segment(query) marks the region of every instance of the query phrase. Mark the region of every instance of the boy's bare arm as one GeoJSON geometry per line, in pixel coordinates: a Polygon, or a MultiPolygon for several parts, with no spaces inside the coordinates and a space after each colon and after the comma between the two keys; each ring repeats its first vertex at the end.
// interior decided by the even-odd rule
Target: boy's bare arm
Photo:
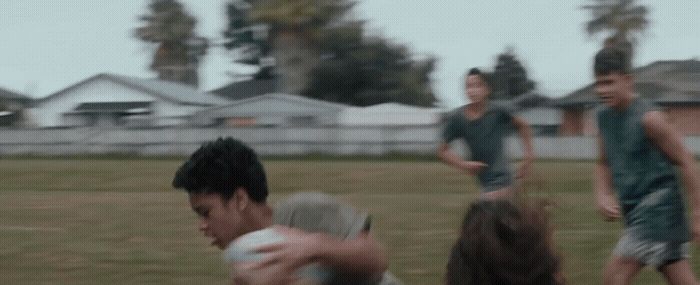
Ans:
{"type": "Polygon", "coordinates": [[[681,135],[668,123],[663,114],[659,111],[646,112],[643,118],[643,125],[645,130],[645,134],[651,139],[668,158],[674,164],[679,167],[682,175],[686,191],[689,195],[689,199],[692,205],[692,225],[694,238],[700,241],[700,180],[694,158],[683,144],[681,135]]]}
{"type": "Polygon", "coordinates": [[[466,161],[461,158],[455,153],[451,150],[449,144],[443,142],[439,145],[438,150],[438,157],[444,162],[449,165],[462,171],[467,171],[469,174],[474,175],[478,174],[483,168],[487,166],[485,163],[477,161],[466,161]]]}
{"type": "Polygon", "coordinates": [[[363,232],[353,239],[342,240],[322,233],[308,233],[296,229],[283,227],[279,229],[289,238],[285,242],[259,247],[257,251],[264,253],[268,256],[252,268],[259,269],[280,264],[284,268],[296,269],[307,264],[317,262],[325,266],[333,268],[337,271],[364,276],[369,276],[379,279],[388,268],[388,260],[383,247],[369,232],[363,232]]]}
{"type": "Polygon", "coordinates": [[[620,218],[620,206],[613,193],[612,178],[610,173],[610,169],[607,163],[607,159],[604,147],[600,136],[597,137],[597,146],[599,154],[599,157],[595,165],[594,174],[594,187],[596,203],[599,212],[604,216],[606,220],[614,220],[620,218]]]}

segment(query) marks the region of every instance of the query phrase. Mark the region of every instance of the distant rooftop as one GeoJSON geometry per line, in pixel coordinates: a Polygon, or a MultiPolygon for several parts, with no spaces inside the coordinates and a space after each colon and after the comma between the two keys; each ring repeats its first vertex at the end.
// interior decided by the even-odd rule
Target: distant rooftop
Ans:
{"type": "Polygon", "coordinates": [[[97,79],[103,79],[134,88],[153,95],[159,97],[182,104],[203,105],[219,105],[229,103],[229,101],[225,99],[207,92],[201,91],[192,86],[176,82],[167,81],[158,79],[147,79],[131,77],[127,76],[102,73],[79,82],[46,97],[40,100],[43,101],[59,96],[76,87],[97,79]]]}

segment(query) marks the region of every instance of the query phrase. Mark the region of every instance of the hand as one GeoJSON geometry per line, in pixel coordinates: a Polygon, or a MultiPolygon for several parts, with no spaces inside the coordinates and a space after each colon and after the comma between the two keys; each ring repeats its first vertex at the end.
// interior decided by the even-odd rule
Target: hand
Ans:
{"type": "Polygon", "coordinates": [[[604,217],[606,221],[613,221],[619,219],[621,216],[620,211],[620,207],[618,203],[615,198],[610,195],[599,195],[596,200],[598,210],[600,214],[604,217]]]}
{"type": "Polygon", "coordinates": [[[467,171],[470,175],[475,175],[479,174],[482,170],[488,166],[488,165],[482,162],[478,161],[463,161],[460,165],[460,169],[467,171]]]}

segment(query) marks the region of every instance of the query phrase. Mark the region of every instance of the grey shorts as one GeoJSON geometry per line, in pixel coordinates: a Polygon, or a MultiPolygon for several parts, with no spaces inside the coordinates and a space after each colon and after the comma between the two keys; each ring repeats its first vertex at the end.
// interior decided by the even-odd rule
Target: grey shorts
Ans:
{"type": "Polygon", "coordinates": [[[657,270],[664,266],[673,263],[682,259],[686,259],[690,257],[690,242],[680,242],[658,241],[642,239],[633,231],[626,230],[618,242],[614,250],[613,254],[617,256],[631,258],[636,260],[643,264],[655,267],[657,270]]]}
{"type": "Polygon", "coordinates": [[[512,186],[506,185],[495,185],[490,186],[482,186],[480,190],[480,194],[484,194],[501,190],[510,190],[510,187],[512,186]]]}

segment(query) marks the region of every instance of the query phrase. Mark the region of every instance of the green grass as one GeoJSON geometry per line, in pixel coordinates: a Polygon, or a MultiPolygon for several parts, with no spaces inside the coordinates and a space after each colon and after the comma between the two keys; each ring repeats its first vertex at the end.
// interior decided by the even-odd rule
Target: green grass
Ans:
{"type": "MultiPolygon", "coordinates": [[[[190,210],[184,193],[170,189],[170,181],[181,160],[91,159],[5,159],[0,162],[0,284],[227,284],[227,274],[218,250],[208,246],[208,241],[196,231],[196,217],[190,210]]],[[[390,269],[407,284],[440,284],[450,247],[467,206],[475,196],[476,187],[472,179],[435,161],[386,161],[266,160],[265,165],[270,181],[272,203],[296,191],[319,191],[329,193],[373,214],[375,234],[387,247],[391,260],[390,269]]],[[[532,181],[525,186],[534,195],[550,197],[558,203],[553,212],[556,242],[564,257],[565,274],[570,284],[599,284],[602,267],[619,234],[620,224],[602,222],[594,210],[591,188],[592,164],[588,162],[549,161],[536,163],[532,181]]],[[[648,268],[637,279],[635,284],[661,284],[663,279],[648,268]]],[[[692,259],[696,272],[700,272],[700,263],[692,259]]]]}

